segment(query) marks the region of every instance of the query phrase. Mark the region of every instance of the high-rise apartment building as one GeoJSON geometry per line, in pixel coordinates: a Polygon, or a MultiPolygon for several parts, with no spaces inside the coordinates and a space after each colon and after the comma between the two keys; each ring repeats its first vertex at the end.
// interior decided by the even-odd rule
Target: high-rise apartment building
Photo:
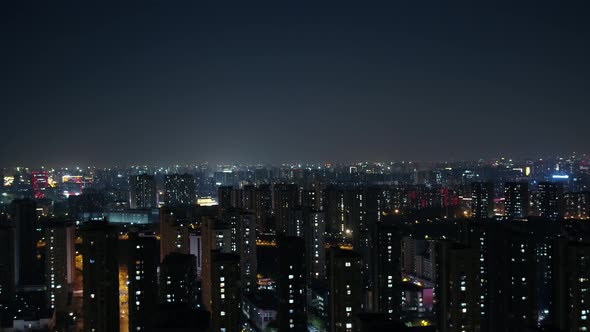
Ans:
{"type": "Polygon", "coordinates": [[[128,290],[129,324],[129,331],[144,331],[149,330],[157,308],[158,300],[158,282],[159,248],[158,241],[155,234],[130,231],[127,243],[128,290]]]}
{"type": "Polygon", "coordinates": [[[553,325],[563,331],[586,331],[590,330],[590,320],[588,316],[590,313],[590,244],[579,242],[570,242],[565,239],[558,239],[552,253],[554,257],[553,274],[553,291],[554,297],[553,301],[552,316],[553,325]]]}
{"type": "Polygon", "coordinates": [[[173,252],[166,256],[160,266],[160,303],[180,303],[188,305],[191,308],[196,308],[197,300],[197,281],[196,260],[194,255],[177,253],[173,252]]]}
{"type": "Polygon", "coordinates": [[[63,311],[67,306],[69,302],[69,296],[72,292],[71,285],[74,281],[75,263],[75,225],[61,222],[51,222],[45,226],[45,266],[47,295],[49,307],[58,311],[63,311]]]}
{"type": "Polygon", "coordinates": [[[291,211],[297,206],[299,201],[298,196],[298,187],[294,184],[275,183],[273,187],[272,195],[273,209],[273,213],[275,220],[274,232],[279,232],[284,234],[288,234],[290,226],[291,216],[291,211]]]}
{"type": "Polygon", "coordinates": [[[307,308],[305,254],[305,247],[304,238],[296,237],[279,236],[277,241],[279,273],[277,283],[277,288],[279,299],[278,323],[280,331],[307,331],[307,308]]]}
{"type": "Polygon", "coordinates": [[[202,270],[201,274],[202,284],[202,300],[205,310],[212,312],[213,293],[212,295],[213,287],[212,272],[212,258],[214,250],[223,253],[232,253],[231,229],[214,217],[204,217],[201,227],[201,233],[202,239],[201,243],[202,251],[202,270]]]}
{"type": "Polygon", "coordinates": [[[436,286],[436,311],[438,319],[438,327],[440,332],[478,332],[480,327],[480,293],[479,254],[477,250],[447,241],[442,241],[437,244],[437,264],[438,276],[436,286]]]}
{"type": "Polygon", "coordinates": [[[325,227],[324,212],[313,211],[308,215],[304,229],[305,248],[306,256],[306,265],[308,273],[308,282],[315,280],[324,280],[326,276],[326,264],[325,231],[325,227]]]}
{"type": "Polygon", "coordinates": [[[372,301],[369,304],[369,311],[384,313],[390,320],[395,320],[399,319],[401,308],[401,231],[390,221],[386,221],[374,226],[372,237],[374,242],[372,248],[373,263],[370,271],[372,283],[371,294],[372,301]]]}
{"type": "Polygon", "coordinates": [[[240,259],[239,255],[227,253],[223,253],[218,250],[211,251],[211,263],[210,267],[211,281],[210,285],[211,303],[211,330],[220,332],[227,331],[239,331],[240,327],[241,309],[240,311],[241,302],[240,279],[240,259]]]}
{"type": "Polygon", "coordinates": [[[246,293],[255,291],[257,288],[257,263],[256,230],[256,218],[254,214],[241,214],[239,217],[237,243],[237,253],[240,258],[240,281],[242,285],[242,291],[246,293]]]}
{"type": "Polygon", "coordinates": [[[522,219],[528,217],[529,205],[529,198],[528,183],[524,182],[506,182],[504,188],[504,199],[505,197],[504,217],[508,219],[522,219]]]}
{"type": "Polygon", "coordinates": [[[182,212],[165,206],[160,209],[160,260],[162,261],[168,254],[173,253],[190,254],[190,249],[189,226],[186,219],[181,217],[182,212]]]}
{"type": "Polygon", "coordinates": [[[153,175],[143,174],[129,177],[130,201],[130,209],[153,209],[158,207],[157,202],[157,193],[156,180],[153,175]]]}
{"type": "Polygon", "coordinates": [[[171,174],[165,176],[164,193],[164,201],[166,206],[190,206],[195,204],[196,198],[196,188],[194,176],[190,174],[171,174]]]}
{"type": "Polygon", "coordinates": [[[360,255],[352,251],[333,247],[328,250],[328,279],[330,299],[329,302],[329,330],[333,332],[339,331],[348,332],[356,331],[355,321],[356,315],[360,313],[362,309],[363,297],[362,276],[361,271],[362,267],[360,255]]]}
{"type": "Polygon", "coordinates": [[[537,200],[537,207],[539,216],[554,220],[563,219],[565,214],[564,188],[561,182],[540,182],[538,186],[537,200]]]}
{"type": "Polygon", "coordinates": [[[119,331],[119,277],[117,257],[117,232],[115,227],[105,222],[90,222],[82,227],[82,248],[84,277],[83,282],[83,302],[84,332],[101,331],[119,331]]]}
{"type": "Polygon", "coordinates": [[[473,182],[471,185],[471,193],[472,197],[471,204],[471,212],[472,218],[479,219],[484,219],[493,218],[495,214],[494,211],[494,187],[493,183],[489,182],[473,182]]]}

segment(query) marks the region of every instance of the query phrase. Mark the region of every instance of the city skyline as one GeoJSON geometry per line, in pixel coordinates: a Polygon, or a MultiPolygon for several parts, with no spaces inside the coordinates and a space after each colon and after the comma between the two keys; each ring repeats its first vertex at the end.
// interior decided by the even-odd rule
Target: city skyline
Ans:
{"type": "Polygon", "coordinates": [[[483,162],[321,164],[317,165],[211,165],[98,168],[3,168],[0,173],[0,326],[20,330],[32,325],[43,331],[168,331],[180,328],[192,331],[259,331],[362,332],[382,330],[433,332],[540,331],[578,331],[590,328],[587,285],[590,279],[590,156],[572,155],[541,160],[494,160],[483,162]]]}
{"type": "Polygon", "coordinates": [[[0,202],[0,235],[3,253],[0,257],[0,313],[2,326],[18,328],[32,323],[44,330],[127,331],[184,327],[196,331],[367,331],[381,330],[418,331],[520,331],[558,328],[564,332],[588,328],[585,286],[590,275],[589,254],[590,169],[587,156],[531,161],[500,160],[493,163],[454,163],[419,166],[407,163],[353,165],[226,167],[135,167],[111,169],[3,169],[0,202]],[[37,316],[28,316],[30,305],[36,306],[37,316]],[[574,305],[575,320],[567,310],[574,305]]]}
{"type": "Polygon", "coordinates": [[[515,163],[538,162],[561,160],[586,160],[588,155],[584,153],[569,152],[560,154],[521,157],[495,156],[487,158],[463,159],[444,159],[422,160],[403,159],[397,160],[330,160],[308,161],[264,162],[265,161],[243,162],[221,161],[220,162],[204,161],[197,161],[182,163],[178,163],[170,161],[138,163],[114,163],[94,164],[86,162],[65,163],[61,162],[54,164],[32,164],[0,165],[0,169],[10,170],[20,168],[30,170],[71,169],[72,171],[88,169],[104,169],[149,168],[180,168],[204,166],[211,168],[238,167],[293,167],[297,168],[318,167],[372,165],[380,165],[413,164],[426,167],[433,167],[448,164],[478,163],[482,165],[498,165],[502,163],[515,163]]]}

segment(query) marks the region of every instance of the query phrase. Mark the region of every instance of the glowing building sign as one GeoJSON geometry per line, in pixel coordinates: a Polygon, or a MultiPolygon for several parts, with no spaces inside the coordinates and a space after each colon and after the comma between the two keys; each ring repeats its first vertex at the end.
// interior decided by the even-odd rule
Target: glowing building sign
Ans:
{"type": "Polygon", "coordinates": [[[48,174],[48,172],[44,171],[40,172],[32,172],[32,184],[34,197],[38,199],[42,199],[45,198],[45,191],[49,185],[48,174]]]}
{"type": "Polygon", "coordinates": [[[569,179],[569,175],[553,175],[552,178],[555,179],[569,179]]]}

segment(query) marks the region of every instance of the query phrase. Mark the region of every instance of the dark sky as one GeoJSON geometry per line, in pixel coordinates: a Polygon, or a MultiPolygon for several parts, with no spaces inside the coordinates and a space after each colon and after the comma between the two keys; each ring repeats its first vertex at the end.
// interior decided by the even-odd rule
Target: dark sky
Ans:
{"type": "Polygon", "coordinates": [[[585,2],[555,1],[389,1],[385,2],[269,1],[158,1],[76,2],[15,0],[0,3],[0,98],[1,120],[0,161],[2,165],[124,164],[135,163],[347,161],[473,159],[502,155],[524,157],[576,151],[588,153],[590,109],[590,8],[585,2]]]}

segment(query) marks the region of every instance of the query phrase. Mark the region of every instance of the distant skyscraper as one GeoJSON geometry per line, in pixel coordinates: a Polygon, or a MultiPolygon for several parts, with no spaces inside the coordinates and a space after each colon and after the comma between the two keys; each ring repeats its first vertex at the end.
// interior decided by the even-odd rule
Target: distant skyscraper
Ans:
{"type": "Polygon", "coordinates": [[[337,248],[330,248],[328,258],[328,278],[330,299],[329,303],[330,331],[334,332],[339,331],[348,332],[357,331],[354,322],[357,314],[361,312],[363,300],[362,276],[361,271],[362,268],[360,255],[350,250],[344,250],[337,248]]]}
{"type": "Polygon", "coordinates": [[[480,299],[479,254],[478,250],[469,248],[458,244],[445,241],[438,242],[437,256],[438,278],[436,286],[436,310],[438,318],[438,327],[440,332],[477,332],[480,328],[480,299]]]}
{"type": "Polygon", "coordinates": [[[154,234],[144,233],[140,233],[133,231],[129,233],[129,238],[127,242],[128,268],[128,287],[129,319],[129,331],[146,331],[149,327],[152,320],[156,312],[158,301],[158,277],[159,251],[158,240],[154,234]]]}
{"type": "Polygon", "coordinates": [[[505,184],[504,191],[505,204],[504,215],[507,219],[520,219],[528,217],[529,204],[529,200],[528,183],[524,182],[509,182],[505,184]]]}
{"type": "Polygon", "coordinates": [[[70,285],[74,282],[75,260],[75,228],[72,224],[53,222],[45,226],[45,263],[46,280],[48,303],[51,309],[62,311],[66,308],[71,290],[70,285]]]}
{"type": "Polygon", "coordinates": [[[367,216],[367,197],[365,189],[348,190],[346,197],[348,201],[348,211],[349,225],[344,234],[346,238],[347,243],[359,244],[357,239],[363,231],[367,230],[367,226],[366,222],[367,216]]]}
{"type": "Polygon", "coordinates": [[[251,213],[255,213],[256,190],[256,189],[254,185],[244,185],[242,189],[243,194],[242,195],[242,203],[241,208],[242,208],[246,211],[251,213]]]}
{"type": "Polygon", "coordinates": [[[289,210],[289,221],[286,228],[286,236],[293,236],[304,237],[305,232],[304,228],[309,218],[311,209],[299,206],[289,210]]]}
{"type": "Polygon", "coordinates": [[[261,184],[256,188],[255,193],[255,204],[254,202],[256,216],[257,220],[257,231],[261,233],[269,233],[273,228],[270,221],[272,212],[272,193],[269,184],[261,184]]]}
{"type": "Polygon", "coordinates": [[[195,204],[196,193],[195,180],[192,174],[173,174],[165,176],[165,205],[170,206],[189,206],[195,204]]]}
{"type": "Polygon", "coordinates": [[[191,308],[196,308],[197,290],[197,276],[195,256],[189,254],[171,253],[164,258],[160,266],[160,303],[182,303],[186,304],[191,308]]]}
{"type": "Polygon", "coordinates": [[[343,236],[349,227],[348,220],[349,220],[347,212],[348,206],[348,201],[346,191],[339,188],[329,187],[323,191],[323,207],[322,209],[325,214],[326,232],[334,236],[343,236]]]}
{"type": "Polygon", "coordinates": [[[222,225],[230,230],[230,253],[237,253],[238,249],[238,234],[240,230],[240,216],[243,211],[238,208],[227,208],[229,209],[224,209],[221,215],[221,223],[218,225],[222,225]]]}
{"type": "Polygon", "coordinates": [[[301,202],[301,206],[308,208],[312,210],[317,210],[321,208],[321,206],[319,203],[319,195],[317,190],[304,190],[300,191],[301,202]]]}
{"type": "Polygon", "coordinates": [[[290,221],[291,211],[297,206],[299,201],[298,196],[298,187],[294,184],[275,183],[273,187],[272,198],[273,196],[273,213],[275,220],[275,226],[273,230],[276,232],[280,232],[284,234],[288,234],[290,221]]]}
{"type": "MultiPolygon", "coordinates": [[[[364,288],[372,289],[374,280],[371,277],[371,269],[374,265],[373,246],[374,229],[383,216],[383,209],[392,211],[391,196],[391,192],[380,188],[368,188],[364,191],[362,200],[358,193],[354,196],[356,201],[353,216],[356,220],[354,221],[353,244],[354,249],[361,257],[364,288]]],[[[399,206],[397,208],[399,213],[399,206]]]]}
{"type": "Polygon", "coordinates": [[[277,287],[279,298],[279,307],[278,318],[280,331],[307,331],[307,309],[306,286],[305,249],[304,239],[299,237],[293,237],[279,236],[277,241],[279,273],[277,283],[277,287]]]}
{"type": "Polygon", "coordinates": [[[325,234],[324,236],[325,228],[324,212],[314,211],[309,214],[306,221],[306,225],[304,227],[305,234],[306,256],[306,266],[309,273],[308,278],[308,282],[315,280],[324,280],[326,276],[326,263],[325,234]]]}
{"type": "Polygon", "coordinates": [[[210,270],[211,276],[210,290],[211,294],[211,323],[212,331],[240,331],[240,322],[241,312],[240,307],[241,303],[240,280],[240,257],[235,254],[221,253],[218,249],[211,252],[211,266],[210,270]]]}
{"type": "Polygon", "coordinates": [[[234,207],[232,203],[232,197],[233,187],[231,186],[220,186],[218,189],[218,203],[220,215],[226,210],[234,207]]]}
{"type": "Polygon", "coordinates": [[[493,218],[495,214],[494,211],[494,187],[493,183],[489,182],[473,182],[471,186],[472,191],[471,212],[473,218],[478,219],[482,219],[493,218]]]}
{"type": "Polygon", "coordinates": [[[130,209],[152,209],[158,207],[157,202],[157,198],[156,181],[154,175],[142,174],[140,175],[134,175],[129,178],[130,196],[130,209]]]}
{"type": "Polygon", "coordinates": [[[565,217],[575,219],[586,219],[590,218],[590,191],[584,191],[582,192],[570,192],[564,195],[566,203],[566,213],[565,217]]]}
{"type": "Polygon", "coordinates": [[[239,222],[237,248],[237,253],[240,258],[240,264],[241,274],[240,278],[243,292],[254,292],[257,288],[257,261],[256,238],[256,217],[252,214],[241,214],[239,218],[239,222]]]}
{"type": "Polygon", "coordinates": [[[167,207],[162,207],[160,210],[160,234],[161,238],[160,243],[160,258],[161,262],[168,254],[175,252],[176,253],[188,254],[190,253],[189,232],[188,222],[180,217],[181,212],[167,207]]]}
{"type": "Polygon", "coordinates": [[[231,207],[239,209],[243,209],[244,201],[243,199],[244,193],[242,189],[237,188],[231,191],[231,207]]]}
{"type": "Polygon", "coordinates": [[[88,332],[97,331],[119,331],[119,286],[117,253],[117,232],[115,227],[105,222],[93,222],[82,226],[82,237],[83,243],[82,248],[84,277],[83,282],[83,299],[84,331],[88,332]]]}
{"type": "Polygon", "coordinates": [[[537,203],[539,216],[547,218],[552,220],[556,220],[564,218],[565,210],[564,192],[563,183],[553,182],[540,182],[538,186],[538,201],[537,203]]]}

